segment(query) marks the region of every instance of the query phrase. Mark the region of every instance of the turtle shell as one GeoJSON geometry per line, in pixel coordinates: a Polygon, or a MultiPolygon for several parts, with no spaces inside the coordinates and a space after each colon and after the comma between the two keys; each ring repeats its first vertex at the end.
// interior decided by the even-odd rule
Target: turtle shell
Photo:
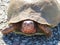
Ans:
{"type": "Polygon", "coordinates": [[[59,16],[60,12],[60,11],[58,7],[59,7],[56,1],[52,0],[53,1],[48,0],[49,2],[44,1],[46,0],[38,0],[36,1],[32,0],[26,1],[28,0],[11,0],[10,5],[8,9],[8,13],[7,11],[8,15],[7,14],[8,18],[8,23],[10,24],[11,23],[15,23],[28,19],[35,21],[41,24],[45,24],[53,27],[57,25],[60,21],[60,14],[59,16]]]}

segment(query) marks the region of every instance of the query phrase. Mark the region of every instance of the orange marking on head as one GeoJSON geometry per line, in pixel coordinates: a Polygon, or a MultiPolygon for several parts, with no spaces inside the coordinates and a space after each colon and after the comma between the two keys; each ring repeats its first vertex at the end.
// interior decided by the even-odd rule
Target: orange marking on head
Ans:
{"type": "Polygon", "coordinates": [[[24,33],[31,34],[36,32],[36,30],[34,26],[34,22],[32,21],[24,21],[22,25],[22,27],[21,31],[24,33]]]}

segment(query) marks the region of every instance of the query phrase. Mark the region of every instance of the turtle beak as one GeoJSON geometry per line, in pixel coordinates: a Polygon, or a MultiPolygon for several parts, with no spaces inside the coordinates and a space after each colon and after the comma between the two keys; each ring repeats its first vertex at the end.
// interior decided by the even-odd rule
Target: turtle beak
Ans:
{"type": "Polygon", "coordinates": [[[36,30],[34,26],[34,22],[32,21],[24,21],[22,25],[22,27],[21,31],[24,33],[28,34],[32,34],[36,32],[36,30]]]}

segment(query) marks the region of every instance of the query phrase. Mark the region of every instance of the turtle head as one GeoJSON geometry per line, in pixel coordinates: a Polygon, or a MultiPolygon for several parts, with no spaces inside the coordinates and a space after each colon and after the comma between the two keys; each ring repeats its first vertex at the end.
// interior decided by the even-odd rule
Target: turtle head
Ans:
{"type": "Polygon", "coordinates": [[[25,21],[23,21],[21,30],[23,33],[32,34],[36,32],[36,29],[33,21],[27,20],[25,21]]]}

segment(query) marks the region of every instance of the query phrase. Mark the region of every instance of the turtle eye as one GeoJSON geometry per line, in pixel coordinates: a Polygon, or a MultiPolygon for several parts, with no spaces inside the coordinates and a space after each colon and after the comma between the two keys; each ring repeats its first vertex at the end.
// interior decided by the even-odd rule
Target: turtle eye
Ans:
{"type": "Polygon", "coordinates": [[[29,24],[34,24],[32,22],[29,24]]]}
{"type": "Polygon", "coordinates": [[[32,25],[34,25],[34,22],[29,23],[32,25]]]}
{"type": "Polygon", "coordinates": [[[23,23],[22,26],[25,27],[26,25],[26,23],[23,23]]]}

